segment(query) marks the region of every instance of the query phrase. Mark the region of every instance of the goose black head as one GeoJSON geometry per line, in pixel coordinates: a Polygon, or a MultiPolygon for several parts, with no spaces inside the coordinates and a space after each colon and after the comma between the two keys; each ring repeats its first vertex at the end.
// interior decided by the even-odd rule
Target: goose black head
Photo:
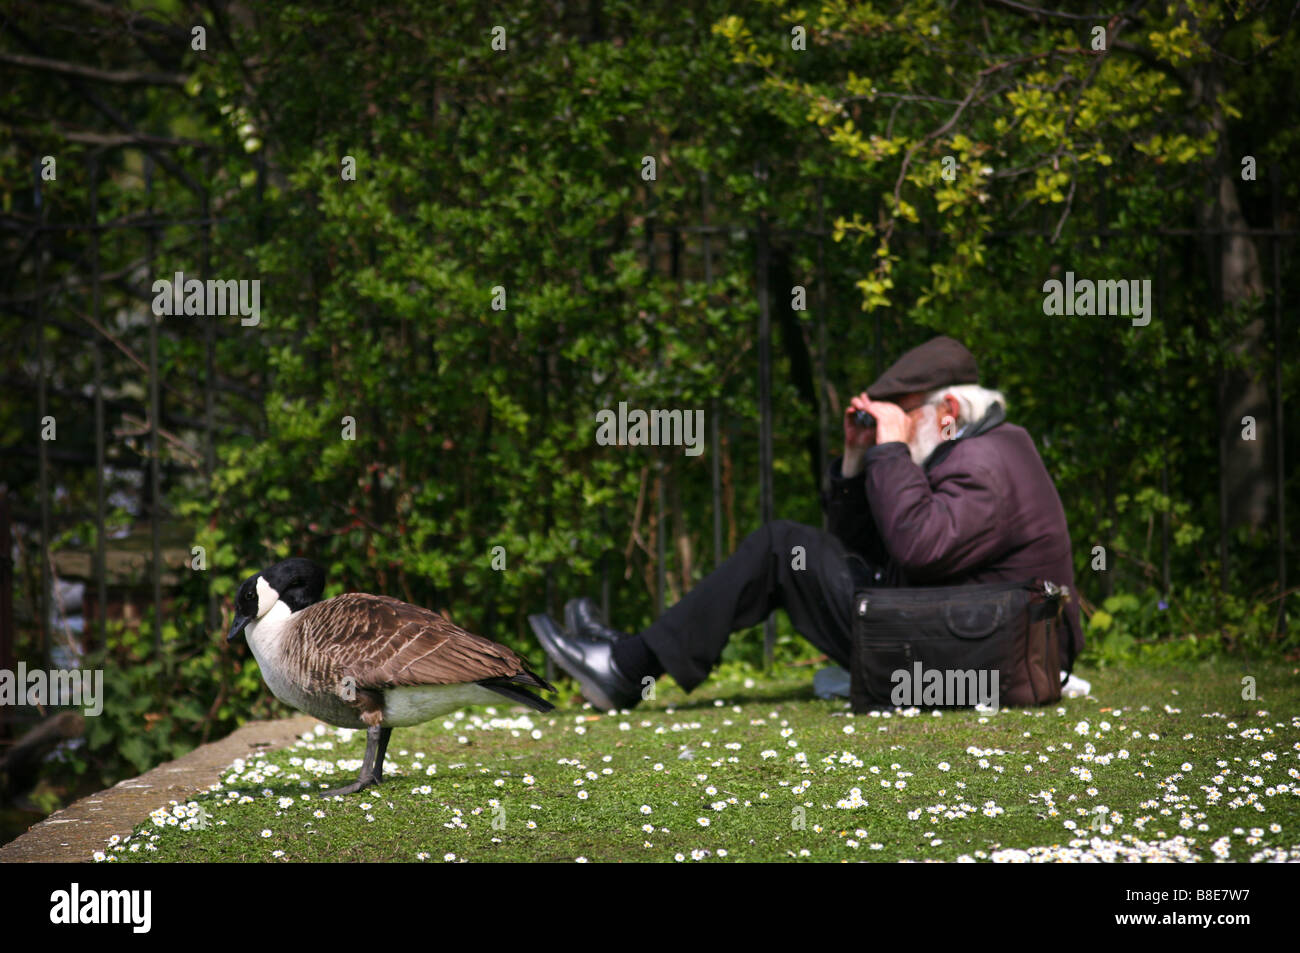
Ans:
{"type": "Polygon", "coordinates": [[[313,562],[304,558],[294,557],[278,563],[246,579],[240,586],[235,599],[235,618],[228,635],[228,641],[235,641],[249,623],[261,619],[279,603],[284,603],[292,613],[320,601],[323,592],[325,579],[323,570],[313,562]]]}

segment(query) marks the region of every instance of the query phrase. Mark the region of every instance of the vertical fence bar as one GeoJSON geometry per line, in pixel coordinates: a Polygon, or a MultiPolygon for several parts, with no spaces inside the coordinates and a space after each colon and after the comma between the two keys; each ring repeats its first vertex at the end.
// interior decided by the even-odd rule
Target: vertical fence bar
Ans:
{"type": "MultiPolygon", "coordinates": [[[[95,621],[98,647],[106,648],[107,595],[105,534],[106,528],[105,422],[103,392],[103,357],[100,338],[96,336],[93,342],[94,374],[94,402],[96,471],[96,534],[94,570],[97,608],[95,621]]],[[[98,209],[99,153],[94,153],[90,161],[90,198],[92,230],[91,237],[92,271],[92,315],[97,327],[101,327],[101,279],[100,238],[98,209]]]]}
{"type": "MultiPolygon", "coordinates": [[[[205,393],[204,398],[204,477],[210,495],[214,494],[213,481],[215,473],[215,397],[217,384],[215,365],[215,316],[208,314],[205,318],[203,328],[205,393]]],[[[212,278],[211,269],[212,224],[211,191],[213,156],[210,152],[204,156],[201,201],[202,214],[200,259],[204,280],[212,278]]],[[[206,615],[207,632],[212,633],[220,630],[220,606],[212,581],[211,564],[204,573],[207,596],[206,615]]],[[[222,649],[217,661],[219,668],[219,693],[223,694],[227,691],[231,670],[231,656],[223,640],[222,649]]],[[[210,719],[204,723],[200,742],[207,743],[214,721],[210,719]]],[[[495,623],[495,600],[489,602],[489,622],[495,623]]],[[[215,553],[207,553],[209,559],[215,559],[215,553]]],[[[490,630],[487,637],[493,637],[490,630]]]]}
{"type": "MultiPolygon", "coordinates": [[[[609,554],[608,549],[603,549],[601,556],[601,601],[602,617],[608,624],[612,624],[610,613],[610,587],[609,554]]],[[[601,505],[601,525],[602,537],[608,537],[609,532],[608,511],[607,506],[601,505]]]]}
{"type": "Polygon", "coordinates": [[[1285,610],[1287,581],[1285,499],[1283,367],[1282,334],[1282,284],[1281,279],[1282,257],[1280,231],[1282,227],[1281,167],[1274,165],[1271,171],[1271,217],[1274,233],[1272,240],[1273,325],[1274,355],[1275,472],[1278,544],[1278,584],[1279,600],[1277,621],[1275,627],[1280,635],[1288,630],[1285,610]]]}
{"type": "MultiPolygon", "coordinates": [[[[824,179],[819,179],[817,185],[817,276],[818,298],[815,332],[815,348],[818,421],[818,480],[819,500],[829,489],[828,475],[830,432],[828,398],[826,335],[826,322],[828,291],[828,278],[825,265],[824,202],[824,179]]],[[[828,526],[828,515],[822,506],[822,526],[824,531],[828,526]]]]}
{"type": "Polygon", "coordinates": [[[720,444],[720,401],[715,397],[710,400],[711,429],[710,434],[710,450],[712,459],[711,470],[711,487],[713,503],[713,551],[715,568],[722,563],[722,511],[723,507],[721,487],[720,444]]]}
{"type": "MultiPolygon", "coordinates": [[[[549,433],[550,414],[549,407],[549,363],[547,350],[544,345],[538,348],[539,376],[542,413],[545,430],[549,433]]],[[[554,599],[554,567],[552,562],[548,561],[544,570],[544,605],[546,614],[552,614],[554,599]]],[[[548,474],[546,481],[546,495],[543,507],[544,535],[549,536],[553,527],[552,484],[548,474]]],[[[548,681],[553,680],[555,667],[548,652],[546,658],[546,677],[548,681]]]]}
{"type": "Polygon", "coordinates": [[[34,203],[36,207],[36,295],[35,300],[38,361],[38,431],[37,435],[39,500],[41,531],[40,558],[40,623],[42,664],[48,667],[50,659],[50,614],[52,603],[51,593],[50,548],[51,521],[49,506],[49,469],[48,452],[43,432],[48,409],[47,394],[47,354],[44,313],[45,212],[40,177],[40,162],[37,158],[33,163],[34,203]]]}
{"type": "MultiPolygon", "coordinates": [[[[1100,585],[1103,601],[1114,594],[1114,580],[1118,565],[1118,560],[1112,546],[1116,531],[1116,489],[1115,464],[1108,453],[1103,464],[1104,517],[1107,525],[1102,541],[1105,553],[1107,571],[1102,574],[1100,585]]],[[[1097,200],[1096,215],[1099,247],[1104,255],[1107,251],[1109,243],[1105,234],[1108,224],[1107,194],[1104,181],[1100,178],[1097,183],[1097,200]]],[[[1115,382],[1112,363],[1107,361],[1102,370],[1105,406],[1105,426],[1113,431],[1115,382]]]]}
{"type": "MultiPolygon", "coordinates": [[[[1161,442],[1162,446],[1161,463],[1161,493],[1165,500],[1165,507],[1161,515],[1161,585],[1162,595],[1167,602],[1171,589],[1170,566],[1170,513],[1168,507],[1169,492],[1168,443],[1168,426],[1162,418],[1161,442]]],[[[1166,304],[1165,289],[1165,267],[1163,251],[1163,242],[1157,242],[1154,310],[1163,316],[1166,304]]],[[[1168,366],[1161,367],[1161,391],[1167,393],[1168,366]]]]}
{"type": "MultiPolygon", "coordinates": [[[[769,245],[769,224],[765,210],[759,212],[756,233],[756,275],[759,311],[758,344],[758,388],[759,412],[760,521],[764,526],[772,521],[774,508],[771,379],[771,313],[769,289],[770,250],[769,245]]],[[[765,620],[764,657],[769,663],[772,659],[775,646],[775,618],[771,615],[765,620]]]]}
{"type": "MultiPolygon", "coordinates": [[[[160,412],[160,375],[158,345],[158,326],[160,317],[151,313],[148,320],[149,378],[150,491],[151,565],[152,586],[154,605],[154,633],[155,651],[159,662],[164,665],[162,635],[163,619],[161,577],[161,545],[160,412]]],[[[152,157],[146,154],[144,167],[147,208],[150,222],[147,228],[147,261],[151,271],[155,267],[157,250],[157,228],[153,221],[155,215],[154,200],[154,170],[152,157]]]]}
{"type": "MultiPolygon", "coordinates": [[[[214,430],[216,377],[215,364],[215,322],[209,319],[204,325],[205,378],[207,384],[204,400],[204,468],[206,478],[211,481],[215,468],[214,430]]],[[[209,187],[211,160],[210,155],[204,162],[204,190],[201,197],[203,223],[200,230],[201,245],[200,260],[205,279],[210,278],[211,260],[211,196],[209,187]]]]}
{"type": "MultiPolygon", "coordinates": [[[[665,564],[663,470],[662,457],[656,456],[652,465],[655,483],[655,505],[656,509],[655,542],[656,578],[654,600],[656,619],[663,614],[665,607],[665,564]]],[[[644,234],[644,251],[646,258],[646,272],[647,286],[652,285],[656,271],[656,241],[654,221],[655,206],[654,195],[653,191],[648,192],[644,234]]],[[[660,369],[662,356],[660,344],[656,340],[656,373],[660,369]]]]}
{"type": "Polygon", "coordinates": [[[663,453],[659,450],[654,465],[656,476],[656,532],[655,537],[656,559],[656,618],[662,615],[666,607],[666,543],[665,520],[665,468],[662,458],[658,455],[663,453]]]}
{"type": "MultiPolygon", "coordinates": [[[[13,615],[13,568],[10,508],[7,488],[0,487],[0,670],[16,672],[13,615]]],[[[0,737],[11,737],[11,721],[13,706],[0,704],[0,737]]]]}
{"type": "MultiPolygon", "coordinates": [[[[216,468],[214,435],[216,379],[215,362],[215,316],[206,314],[203,329],[205,361],[204,428],[204,474],[209,493],[213,493],[213,480],[216,468]]],[[[204,280],[211,278],[211,199],[212,155],[208,152],[203,161],[203,174],[201,244],[201,264],[204,280]]],[[[216,593],[212,586],[210,574],[205,573],[207,594],[207,625],[210,632],[219,626],[219,607],[216,593]]],[[[228,656],[223,653],[221,665],[227,664],[228,656]]]]}
{"type": "MultiPolygon", "coordinates": [[[[683,541],[689,546],[689,534],[681,504],[681,481],[682,471],[677,468],[676,462],[678,457],[670,457],[669,470],[672,484],[671,493],[674,531],[677,535],[674,540],[674,551],[678,568],[678,598],[685,595],[692,587],[693,581],[688,575],[694,561],[688,558],[683,548],[683,541]]],[[[670,268],[677,301],[682,299],[683,270],[682,263],[685,242],[680,225],[672,230],[670,268]]],[[[679,398],[676,403],[683,404],[679,398]]],[[[660,453],[666,452],[661,448],[660,453]]]]}
{"type": "MultiPolygon", "coordinates": [[[[722,563],[722,508],[720,449],[720,435],[722,403],[716,395],[710,398],[710,420],[711,487],[713,512],[713,560],[715,568],[722,563]]],[[[704,278],[706,287],[705,294],[706,308],[713,281],[709,219],[708,172],[701,172],[702,233],[704,278]]]]}

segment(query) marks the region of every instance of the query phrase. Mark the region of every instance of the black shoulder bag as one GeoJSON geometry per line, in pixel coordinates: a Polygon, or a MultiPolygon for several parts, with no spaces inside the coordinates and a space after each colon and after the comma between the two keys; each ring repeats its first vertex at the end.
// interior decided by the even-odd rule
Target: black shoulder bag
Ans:
{"type": "Polygon", "coordinates": [[[859,589],[855,594],[851,662],[851,706],[857,712],[883,707],[963,707],[981,704],[997,707],[1055,703],[1061,697],[1062,669],[1058,632],[1069,590],[1048,581],[1036,579],[1023,582],[937,587],[859,589]]]}

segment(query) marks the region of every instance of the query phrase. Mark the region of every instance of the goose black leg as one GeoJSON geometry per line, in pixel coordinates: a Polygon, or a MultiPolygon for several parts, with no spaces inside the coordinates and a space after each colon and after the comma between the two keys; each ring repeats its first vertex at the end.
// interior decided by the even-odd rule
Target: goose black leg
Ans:
{"type": "Polygon", "coordinates": [[[380,727],[376,755],[373,765],[373,781],[377,784],[383,780],[383,767],[387,748],[393,729],[388,727],[380,727]]]}
{"type": "Polygon", "coordinates": [[[319,796],[323,798],[355,793],[382,780],[383,763],[386,750],[392,731],[389,727],[372,726],[367,729],[367,744],[362,766],[356,781],[342,787],[321,792],[319,796]]]}

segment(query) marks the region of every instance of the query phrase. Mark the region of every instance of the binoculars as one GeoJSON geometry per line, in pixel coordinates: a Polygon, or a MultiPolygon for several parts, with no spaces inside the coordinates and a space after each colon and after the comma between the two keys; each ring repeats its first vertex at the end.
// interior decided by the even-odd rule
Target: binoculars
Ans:
{"type": "Polygon", "coordinates": [[[865,429],[875,429],[876,425],[876,421],[874,417],[865,411],[859,410],[854,412],[854,420],[858,427],[865,429]]]}

